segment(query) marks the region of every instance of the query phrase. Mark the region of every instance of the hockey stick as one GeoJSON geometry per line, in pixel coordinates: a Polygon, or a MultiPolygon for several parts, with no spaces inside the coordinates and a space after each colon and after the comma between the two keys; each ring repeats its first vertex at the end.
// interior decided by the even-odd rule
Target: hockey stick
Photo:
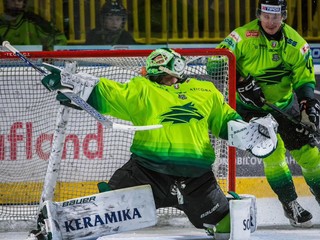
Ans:
{"type": "Polygon", "coordinates": [[[320,133],[319,129],[316,130],[304,123],[298,120],[289,114],[279,108],[273,104],[270,103],[266,101],[263,103],[272,109],[285,117],[290,121],[295,124],[302,126],[305,130],[309,131],[309,133],[317,137],[320,137],[320,133]]]}
{"type": "Polygon", "coordinates": [[[7,41],[3,41],[2,46],[7,49],[13,53],[21,59],[27,64],[36,70],[41,74],[44,75],[46,75],[46,72],[42,69],[35,65],[31,62],[22,54],[7,41]]]}
{"type": "MultiPolygon", "coordinates": [[[[63,151],[63,146],[65,138],[65,134],[68,122],[69,116],[70,108],[66,106],[61,106],[58,111],[56,122],[56,127],[53,134],[52,145],[49,157],[47,169],[44,181],[43,189],[41,194],[39,208],[38,210],[40,214],[42,206],[46,200],[53,200],[56,184],[58,177],[60,169],[60,165],[63,151]]],[[[11,46],[9,42],[5,41],[2,45],[9,50],[19,57],[26,63],[30,66],[37,70],[40,74],[45,75],[46,73],[45,71],[35,65],[26,58],[17,50],[11,46]]]]}
{"type": "MultiPolygon", "coordinates": [[[[84,110],[89,114],[108,128],[117,129],[117,130],[134,131],[140,131],[156,129],[164,127],[161,124],[144,126],[134,126],[122,124],[118,124],[111,121],[101,114],[77,95],[71,91],[62,91],[61,93],[63,94],[72,101],[77,104],[80,108],[84,110]]],[[[26,63],[33,68],[38,71],[41,75],[45,76],[47,75],[46,71],[45,71],[31,62],[22,54],[7,41],[3,41],[2,45],[24,61],[26,63]]]]}

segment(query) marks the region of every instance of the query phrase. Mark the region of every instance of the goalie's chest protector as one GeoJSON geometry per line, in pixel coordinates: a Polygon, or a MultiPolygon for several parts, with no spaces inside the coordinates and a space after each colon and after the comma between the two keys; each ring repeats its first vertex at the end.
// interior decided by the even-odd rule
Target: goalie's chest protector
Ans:
{"type": "MultiPolygon", "coordinates": [[[[146,159],[154,166],[164,166],[170,163],[173,172],[169,173],[181,176],[198,176],[211,169],[211,164],[214,162],[215,156],[208,134],[208,130],[212,131],[213,135],[218,136],[225,117],[228,113],[224,112],[226,108],[222,94],[218,91],[212,83],[207,81],[200,81],[196,79],[188,79],[185,83],[169,86],[161,85],[153,82],[143,77],[136,77],[126,84],[117,84],[111,81],[106,81],[100,82],[98,92],[106,101],[106,106],[111,109],[106,113],[118,118],[131,121],[135,125],[145,125],[162,124],[163,128],[150,131],[136,131],[131,148],[131,152],[142,158],[146,159]],[[183,166],[192,170],[192,173],[184,173],[183,166]]],[[[148,166],[149,169],[158,170],[162,168],[156,167],[148,166]]]]}
{"type": "Polygon", "coordinates": [[[195,79],[191,79],[182,84],[175,84],[171,86],[157,85],[157,89],[155,90],[155,94],[149,94],[154,98],[151,103],[158,106],[155,108],[160,110],[159,114],[162,115],[166,110],[174,108],[178,106],[192,105],[200,114],[204,116],[208,116],[211,110],[212,104],[213,88],[213,84],[208,82],[201,82],[195,79]]]}
{"type": "MultiPolygon", "coordinates": [[[[178,142],[184,142],[185,140],[180,140],[178,135],[185,133],[181,137],[185,138],[188,134],[188,132],[195,131],[201,136],[202,132],[207,138],[208,126],[208,119],[212,111],[213,107],[221,105],[215,92],[217,90],[211,82],[199,81],[195,79],[188,79],[185,83],[168,86],[156,84],[149,81],[149,86],[145,89],[148,89],[143,99],[143,106],[138,110],[142,111],[138,114],[131,113],[131,116],[135,124],[142,124],[140,121],[142,117],[146,121],[152,121],[150,122],[143,122],[143,124],[162,124],[164,125],[164,129],[158,129],[163,130],[176,135],[169,139],[173,141],[178,138],[178,142]],[[174,127],[170,129],[169,126],[174,127]]],[[[214,113],[220,116],[221,112],[217,111],[214,113]]],[[[157,131],[149,131],[150,134],[157,133],[157,131]]],[[[138,135],[146,133],[141,131],[138,135]]]]}
{"type": "MultiPolygon", "coordinates": [[[[150,84],[145,88],[147,92],[142,98],[141,105],[139,109],[135,114],[131,114],[134,124],[161,124],[165,127],[157,130],[136,132],[131,151],[141,157],[151,160],[160,164],[165,164],[167,160],[172,164],[176,163],[180,165],[199,167],[205,171],[210,168],[215,156],[208,135],[209,125],[208,120],[213,112],[218,117],[215,119],[221,119],[223,97],[214,86],[211,82],[199,81],[195,79],[190,79],[183,83],[170,86],[166,86],[153,83],[148,80],[145,84],[150,84]],[[216,107],[218,111],[214,111],[216,107]]],[[[215,126],[220,129],[221,121],[215,126]]],[[[137,108],[137,106],[133,106],[128,111],[137,108]]]]}

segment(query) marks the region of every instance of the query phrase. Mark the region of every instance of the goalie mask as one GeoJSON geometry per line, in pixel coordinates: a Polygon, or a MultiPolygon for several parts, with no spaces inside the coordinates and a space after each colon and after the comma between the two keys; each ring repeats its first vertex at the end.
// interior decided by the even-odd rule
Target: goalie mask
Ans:
{"type": "Polygon", "coordinates": [[[146,67],[147,77],[151,80],[159,83],[164,76],[169,75],[178,78],[180,81],[185,77],[183,76],[186,65],[185,58],[178,53],[171,49],[166,48],[162,48],[154,51],[149,55],[146,61],[146,67]]]}

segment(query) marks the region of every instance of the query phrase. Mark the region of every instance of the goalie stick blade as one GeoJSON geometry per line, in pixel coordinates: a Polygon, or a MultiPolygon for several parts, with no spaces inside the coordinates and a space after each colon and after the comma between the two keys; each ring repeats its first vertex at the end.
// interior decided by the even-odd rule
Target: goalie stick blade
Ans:
{"type": "Polygon", "coordinates": [[[86,102],[80,97],[72,92],[62,92],[63,94],[73,102],[92,116],[101,123],[108,128],[117,129],[117,130],[136,131],[152,130],[155,129],[162,128],[163,126],[159,124],[160,125],[137,126],[135,126],[120,124],[115,123],[109,120],[90,105],[86,102]]]}

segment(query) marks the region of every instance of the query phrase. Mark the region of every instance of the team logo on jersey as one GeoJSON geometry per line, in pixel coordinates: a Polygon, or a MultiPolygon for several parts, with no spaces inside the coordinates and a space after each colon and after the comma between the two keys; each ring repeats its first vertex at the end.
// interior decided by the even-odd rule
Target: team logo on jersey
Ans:
{"type": "Polygon", "coordinates": [[[280,59],[279,55],[277,54],[273,54],[272,60],[275,61],[279,61],[280,59]]]}
{"type": "Polygon", "coordinates": [[[230,35],[228,36],[236,42],[240,42],[241,40],[241,38],[239,34],[234,31],[233,31],[229,34],[230,35]]]}
{"type": "Polygon", "coordinates": [[[305,44],[300,50],[303,55],[307,53],[310,49],[310,46],[307,44],[305,44]]]}
{"type": "Polygon", "coordinates": [[[178,98],[183,100],[187,99],[186,92],[184,92],[180,91],[180,92],[175,93],[178,94],[178,98]]]}
{"type": "Polygon", "coordinates": [[[188,123],[192,120],[190,119],[195,119],[199,121],[205,117],[199,113],[197,108],[195,108],[193,103],[191,102],[181,106],[176,106],[169,108],[172,110],[171,111],[161,115],[161,117],[164,119],[160,122],[162,123],[167,122],[172,122],[173,124],[184,123],[188,123]]]}
{"type": "Polygon", "coordinates": [[[259,31],[255,30],[249,30],[247,31],[246,32],[246,36],[247,38],[252,37],[259,37],[260,34],[259,31]]]}
{"type": "Polygon", "coordinates": [[[275,68],[265,70],[263,75],[257,76],[256,75],[256,79],[260,82],[258,83],[263,83],[269,85],[279,84],[282,80],[284,77],[288,77],[291,75],[292,71],[287,67],[283,64],[281,64],[275,68]]]}
{"type": "Polygon", "coordinates": [[[274,49],[278,44],[278,42],[276,41],[272,41],[271,44],[271,45],[274,49]]]}
{"type": "Polygon", "coordinates": [[[179,93],[178,96],[179,99],[186,100],[187,98],[187,96],[183,93],[179,93]]]}

